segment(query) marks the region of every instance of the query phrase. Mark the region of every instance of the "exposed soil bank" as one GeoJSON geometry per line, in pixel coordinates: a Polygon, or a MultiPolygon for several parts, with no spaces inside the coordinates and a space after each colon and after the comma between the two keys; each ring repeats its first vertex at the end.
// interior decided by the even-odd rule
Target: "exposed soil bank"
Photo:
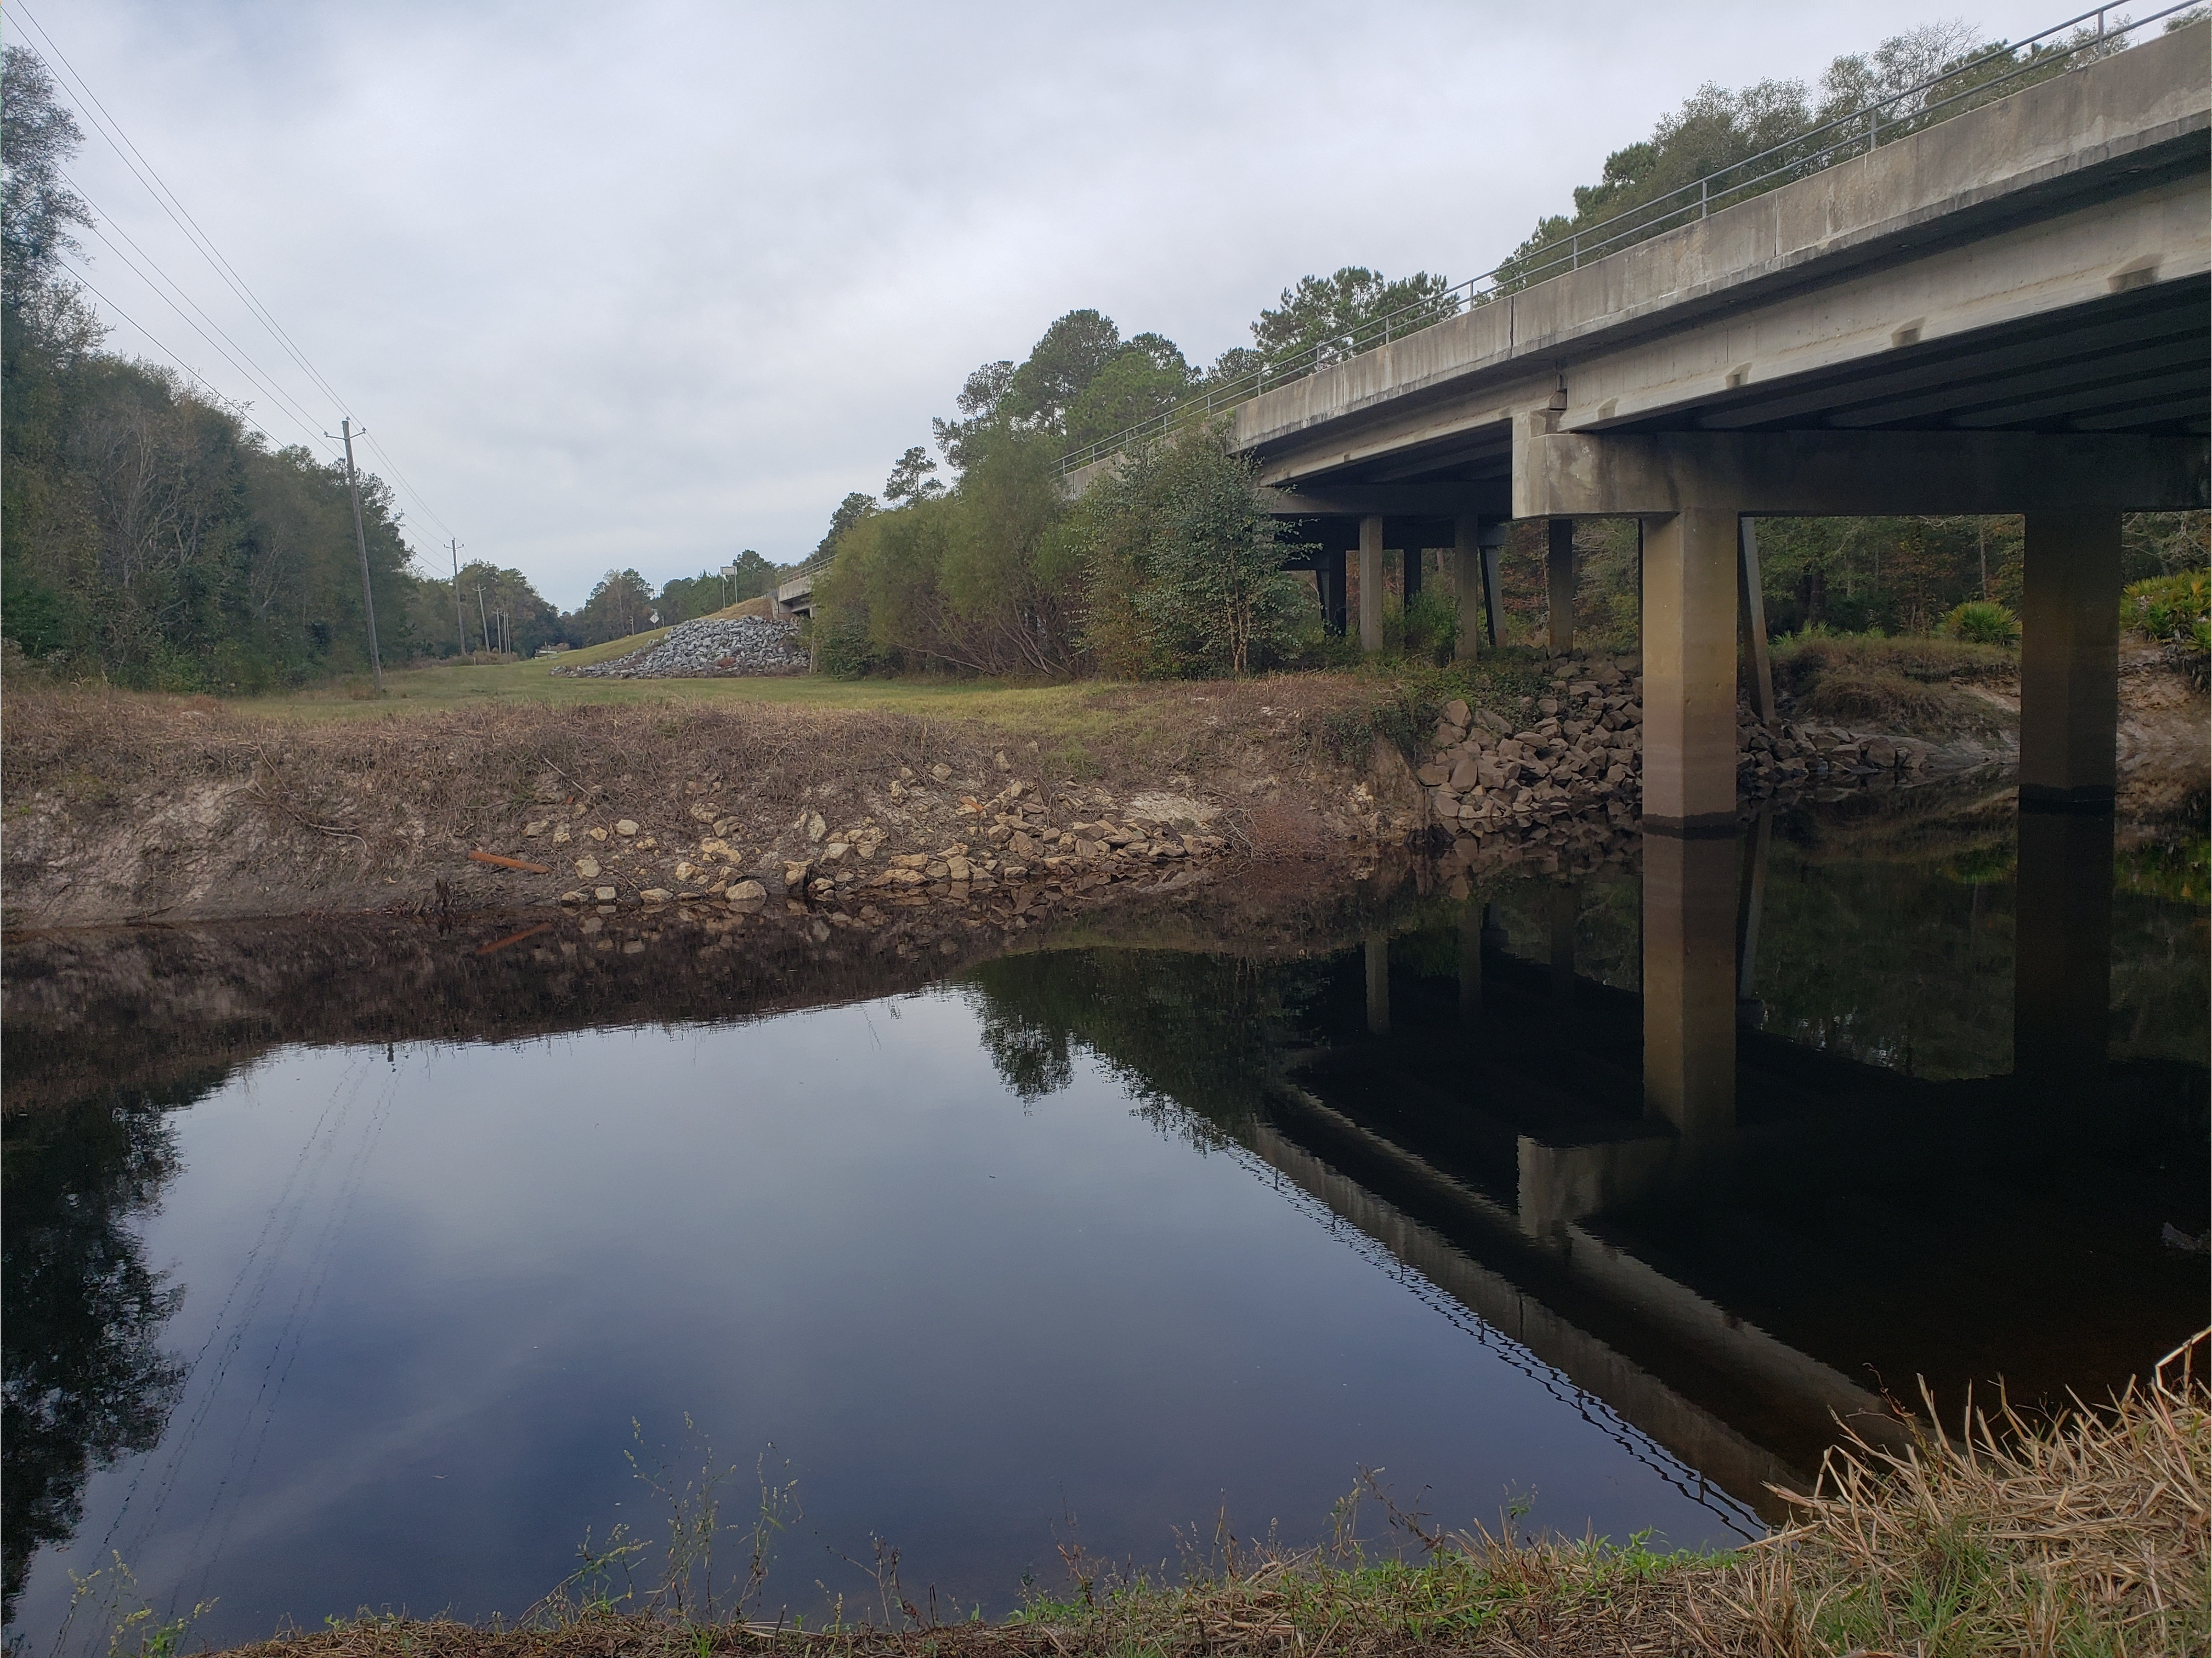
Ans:
{"type": "MultiPolygon", "coordinates": [[[[897,908],[930,901],[1027,912],[1039,899],[1176,890],[1251,859],[1315,859],[1354,867],[1421,834],[1453,840],[1461,867],[1522,855],[1571,861],[1634,832],[1640,784],[1640,701],[1630,667],[1591,657],[1521,672],[1534,695],[1429,701],[1374,677],[1322,674],[1224,683],[1096,688],[1052,726],[776,703],[506,708],[318,723],[259,718],[214,702],[11,686],[3,750],[6,834],[0,846],[0,916],[11,932],[156,920],[382,912],[451,914],[557,905],[606,915],[671,903],[826,906],[879,925],[897,908]]],[[[1747,799],[1910,786],[1962,769],[2004,786],[2017,706],[2002,676],[1984,676],[1911,719],[1840,720],[1814,689],[1766,728],[1741,717],[1740,775],[1747,799]]],[[[2150,655],[2130,661],[2122,678],[2122,811],[2140,817],[2202,818],[2208,781],[2206,699],[2150,655]]]]}
{"type": "Polygon", "coordinates": [[[85,693],[19,693],[11,697],[6,739],[7,827],[0,895],[10,930],[308,913],[520,908],[562,901],[629,908],[687,896],[725,901],[748,880],[751,902],[805,897],[814,882],[899,899],[918,888],[959,896],[1108,879],[1134,889],[1188,878],[1191,867],[1252,852],[1367,847],[1401,841],[1420,823],[1421,799],[1407,764],[1369,730],[1377,687],[1322,681],[1128,689],[1083,729],[1041,734],[897,714],[762,705],[506,708],[366,721],[292,724],[244,717],[215,704],[85,693]],[[1024,851],[994,818],[1011,805],[1024,818],[1024,851]],[[543,873],[482,862],[478,853],[545,866],[543,873]],[[952,882],[951,858],[974,861],[967,880],[952,882]]]}

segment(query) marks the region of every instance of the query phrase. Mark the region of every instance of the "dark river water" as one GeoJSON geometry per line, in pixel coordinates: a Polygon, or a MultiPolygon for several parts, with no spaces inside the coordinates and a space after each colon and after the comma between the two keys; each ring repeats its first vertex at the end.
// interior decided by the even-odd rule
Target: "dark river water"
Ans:
{"type": "MultiPolygon", "coordinates": [[[[2124,852],[2103,884],[2110,823],[2039,863],[2002,829],[1841,835],[1788,819],[1682,858],[1644,848],[1565,876],[1408,878],[1298,948],[1261,947],[1246,912],[1185,915],[1175,937],[966,951],[936,980],[913,964],[716,1017],[709,981],[747,936],[666,934],[598,959],[660,957],[682,1015],[475,1039],[424,1014],[404,1040],[336,1042],[274,1024],[228,1058],[164,1066],[164,1042],[101,1004],[73,1035],[9,1034],[11,1070],[76,1041],[62,1096],[11,1105],[6,1138],[7,1564],[11,1634],[27,1653],[105,1645],[94,1612],[62,1634],[72,1578],[122,1558],[159,1613],[213,1600],[191,1638],[234,1642],[366,1606],[471,1617],[520,1612],[575,1568],[584,1540],[665,1531],[668,1505],[639,1474],[729,1467],[723,1522],[750,1527],[762,1479],[791,1491],[761,1606],[816,1614],[836,1595],[875,1616],[877,1543],[896,1547],[907,1595],[994,1613],[1064,1580],[1063,1548],[1154,1566],[1218,1532],[1315,1542],[1364,1471],[1433,1519],[1721,1547],[1761,1532],[1845,1417],[1879,1439],[1923,1376],[1942,1401],[2005,1377],[2017,1399],[2104,1393],[2205,1321],[2205,1260],[2172,1241],[2205,1231],[2207,945],[2203,840],[2124,852]]],[[[568,972],[604,943],[562,926],[495,957],[519,978],[568,972]]],[[[461,931],[423,947],[460,957],[499,942],[461,931]]]]}

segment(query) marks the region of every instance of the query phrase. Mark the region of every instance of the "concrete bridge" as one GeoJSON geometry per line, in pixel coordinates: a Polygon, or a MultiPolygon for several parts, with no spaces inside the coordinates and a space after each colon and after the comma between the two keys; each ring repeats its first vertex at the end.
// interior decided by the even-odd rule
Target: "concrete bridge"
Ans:
{"type": "Polygon", "coordinates": [[[778,586],[772,597],[773,613],[777,618],[788,618],[812,615],[815,608],[815,573],[808,570],[778,586]]]}
{"type": "MultiPolygon", "coordinates": [[[[1582,516],[1634,517],[1642,527],[1646,823],[1683,830],[1733,823],[1738,629],[1751,641],[1755,697],[1770,700],[1753,523],[1768,515],[2026,514],[2021,783],[2023,800],[2099,805],[2113,797],[2121,513],[2205,506],[2212,246],[2206,211],[2212,27],[2200,22],[2078,69],[1257,396],[1232,410],[1232,446],[1256,459],[1279,516],[1302,521],[1325,607],[1344,628],[1347,558],[1357,556],[1359,638],[1380,647],[1385,550],[1448,548],[1461,594],[1485,592],[1495,638],[1495,552],[1507,519],[1549,520],[1552,647],[1571,647],[1572,522],[1582,516]]],[[[1460,651],[1478,649],[1478,607],[1462,604],[1460,651]]],[[[1071,477],[1078,489],[1111,458],[1071,477]]]]}

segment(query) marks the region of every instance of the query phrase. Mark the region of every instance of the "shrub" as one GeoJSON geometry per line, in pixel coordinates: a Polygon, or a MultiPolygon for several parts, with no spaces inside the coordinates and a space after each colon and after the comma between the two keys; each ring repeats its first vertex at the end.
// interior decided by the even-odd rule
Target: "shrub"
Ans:
{"type": "Polygon", "coordinates": [[[1402,620],[1403,647],[1408,656],[1439,663],[1449,659],[1457,636],[1458,609],[1456,598],[1437,591],[1424,588],[1406,605],[1402,620]]]}
{"type": "Polygon", "coordinates": [[[1972,643],[2004,645],[2016,642],[2020,633],[2017,617],[2008,607],[1990,600],[1969,600],[1954,608],[1944,619],[1943,630],[1953,637],[1972,643]]]}
{"type": "Polygon", "coordinates": [[[2156,641],[2174,643],[2201,655],[2212,647],[2212,624],[2207,622],[2212,612],[2212,572],[2196,570],[2142,580],[2130,586],[2124,591],[2121,610],[2123,627],[2136,631],[2156,641]]]}
{"type": "Polygon", "coordinates": [[[1101,665],[1126,674],[1240,675],[1288,659],[1309,640],[1314,606],[1299,580],[1280,567],[1285,551],[1278,526],[1260,503],[1249,460],[1228,453],[1221,432],[1203,429],[1132,452],[1114,476],[1095,485],[1084,502],[1079,535],[1087,552],[1089,604],[1084,644],[1101,665]]]}

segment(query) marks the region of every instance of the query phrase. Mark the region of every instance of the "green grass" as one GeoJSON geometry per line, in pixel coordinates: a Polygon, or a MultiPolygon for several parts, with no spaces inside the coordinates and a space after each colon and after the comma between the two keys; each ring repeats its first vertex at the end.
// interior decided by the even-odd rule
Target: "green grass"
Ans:
{"type": "MultiPolygon", "coordinates": [[[[695,679],[617,680],[551,675],[546,660],[494,665],[430,665],[386,672],[385,696],[378,698],[365,678],[282,695],[239,699],[224,704],[242,714],[307,720],[348,719],[514,704],[555,706],[649,706],[672,702],[712,705],[758,703],[1015,719],[1057,713],[1101,687],[1101,681],[1064,684],[1012,684],[994,681],[918,679],[843,681],[817,676],[695,679]]],[[[644,635],[592,652],[568,653],[561,659],[564,665],[623,654],[653,636],[644,635]]]]}
{"type": "Polygon", "coordinates": [[[1164,738],[1197,707],[1268,702],[1270,696],[1302,706],[1324,704],[1339,724],[1348,719],[1364,732],[1376,711],[1386,726],[1393,705],[1438,702],[1454,695],[1481,693],[1502,671],[1516,689],[1537,677],[1489,659],[1473,675],[1386,657],[1338,671],[1307,671],[1245,680],[1231,690],[1218,682],[1020,682],[947,677],[842,679],[823,675],[630,680],[574,677],[550,671],[622,658],[657,643],[669,631],[663,628],[548,659],[500,663],[434,662],[389,670],[381,698],[365,675],[286,694],[225,700],[222,706],[240,715],[315,723],[505,707],[718,707],[764,705],[832,711],[871,711],[972,721],[1020,732],[1057,750],[1063,774],[1082,776],[1093,766],[1090,749],[1117,746],[1155,726],[1164,738]]]}

